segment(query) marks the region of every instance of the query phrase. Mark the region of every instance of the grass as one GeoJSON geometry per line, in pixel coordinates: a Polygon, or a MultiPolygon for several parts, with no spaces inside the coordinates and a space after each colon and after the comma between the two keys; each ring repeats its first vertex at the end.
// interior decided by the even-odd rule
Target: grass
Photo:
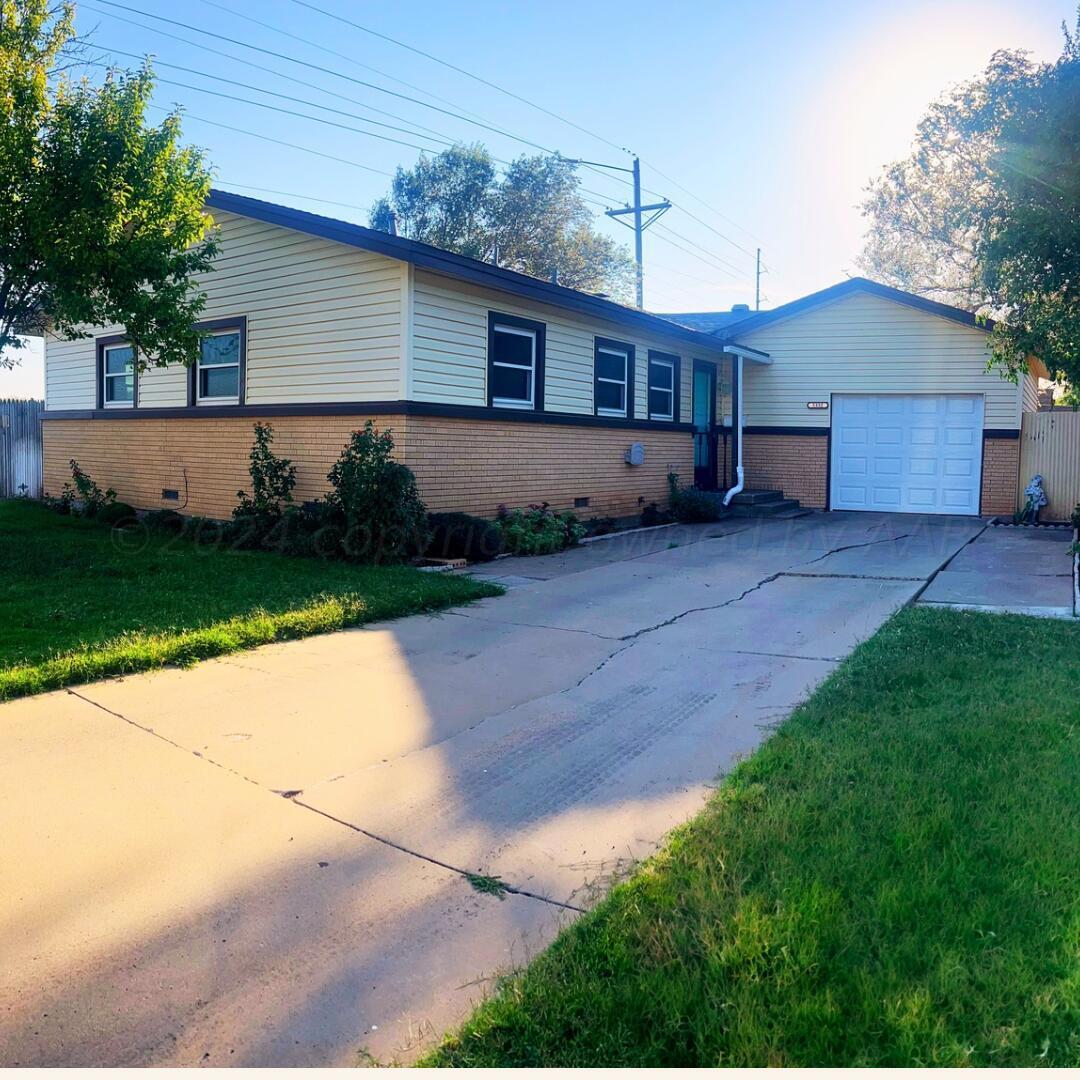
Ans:
{"type": "Polygon", "coordinates": [[[916,609],[902,612],[851,657],[765,745],[731,774],[699,816],[672,836],[666,848],[497,992],[425,1063],[448,1066],[1078,1066],[1080,1055],[1080,625],[1018,617],[916,609]]]}
{"type": "Polygon", "coordinates": [[[203,547],[177,537],[113,530],[80,519],[62,517],[34,503],[13,499],[0,505],[0,701],[110,675],[192,662],[275,641],[321,633],[367,622],[439,609],[502,592],[498,587],[467,577],[422,572],[406,567],[375,567],[203,547]]]}

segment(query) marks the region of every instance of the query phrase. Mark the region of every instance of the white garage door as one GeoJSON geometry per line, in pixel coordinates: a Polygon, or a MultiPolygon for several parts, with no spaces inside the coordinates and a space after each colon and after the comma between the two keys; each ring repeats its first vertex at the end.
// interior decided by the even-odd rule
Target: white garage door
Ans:
{"type": "Polygon", "coordinates": [[[831,505],[833,509],[974,515],[978,513],[981,476],[983,401],[982,395],[834,395],[833,400],[831,464],[831,505]]]}

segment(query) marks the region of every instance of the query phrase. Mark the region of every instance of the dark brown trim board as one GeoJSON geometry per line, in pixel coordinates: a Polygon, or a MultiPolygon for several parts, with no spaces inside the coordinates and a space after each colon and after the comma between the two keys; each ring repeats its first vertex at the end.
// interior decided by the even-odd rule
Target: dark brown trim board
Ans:
{"type": "Polygon", "coordinates": [[[245,405],[146,408],[107,410],[100,409],[50,410],[42,414],[42,420],[126,420],[199,419],[289,416],[360,416],[405,415],[502,422],[536,423],[603,428],[621,428],[627,430],[692,431],[690,423],[599,417],[589,414],[550,412],[397,400],[364,402],[245,405]]]}

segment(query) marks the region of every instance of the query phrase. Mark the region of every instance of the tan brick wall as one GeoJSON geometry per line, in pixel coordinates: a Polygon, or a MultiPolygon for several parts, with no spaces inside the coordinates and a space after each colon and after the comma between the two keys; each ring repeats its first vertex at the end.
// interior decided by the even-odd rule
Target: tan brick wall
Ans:
{"type": "MultiPolygon", "coordinates": [[[[255,417],[236,418],[117,420],[43,420],[44,487],[55,496],[70,477],[69,460],[74,457],[101,487],[114,487],[120,499],[142,509],[173,507],[187,513],[227,519],[237,503],[237,490],[251,490],[248,469],[255,417]],[[162,487],[179,490],[179,502],[161,500],[162,487]]],[[[364,425],[362,416],[264,417],[274,427],[274,451],[293,460],[297,468],[296,496],[303,501],[325,494],[326,476],[352,431],[364,425]]],[[[397,437],[403,432],[403,416],[382,416],[373,418],[379,428],[390,428],[397,437]]]]}
{"type": "Polygon", "coordinates": [[[824,509],[826,504],[828,469],[828,438],[822,436],[744,434],[744,467],[746,488],[781,489],[787,497],[797,499],[808,508],[824,509]]]}
{"type": "Polygon", "coordinates": [[[585,518],[596,515],[626,516],[638,513],[644,504],[655,502],[667,505],[667,473],[674,469],[686,484],[693,481],[692,439],[690,433],[496,421],[480,421],[411,416],[406,419],[407,441],[406,461],[416,473],[424,499],[432,510],[459,510],[491,517],[499,505],[520,506],[545,500],[557,508],[572,508],[574,498],[589,498],[589,507],[578,511],[585,518]],[[627,448],[637,440],[645,445],[645,464],[629,467],[623,459],[627,448]]]}
{"type": "MultiPolygon", "coordinates": [[[[375,425],[393,431],[399,457],[416,472],[422,496],[432,510],[459,510],[491,516],[501,502],[514,507],[544,500],[559,508],[571,508],[575,498],[588,497],[590,506],[579,511],[583,516],[636,514],[646,502],[667,503],[666,474],[673,469],[688,483],[693,479],[692,440],[688,433],[422,417],[374,416],[375,425]],[[631,468],[623,457],[632,441],[645,443],[645,465],[631,468]]],[[[175,507],[189,513],[221,518],[230,516],[240,489],[250,490],[248,459],[256,417],[237,418],[116,420],[44,420],[44,474],[46,491],[56,495],[70,477],[69,460],[74,457],[101,487],[115,487],[119,498],[140,508],[175,507]],[[180,502],[161,500],[161,488],[177,488],[180,502]]],[[[274,450],[297,464],[297,498],[310,499],[326,493],[326,475],[352,431],[364,425],[363,416],[264,417],[275,428],[274,450]]]]}
{"type": "Polygon", "coordinates": [[[1017,507],[1017,499],[1020,451],[1020,439],[984,439],[981,490],[981,515],[1011,515],[1017,507]]]}

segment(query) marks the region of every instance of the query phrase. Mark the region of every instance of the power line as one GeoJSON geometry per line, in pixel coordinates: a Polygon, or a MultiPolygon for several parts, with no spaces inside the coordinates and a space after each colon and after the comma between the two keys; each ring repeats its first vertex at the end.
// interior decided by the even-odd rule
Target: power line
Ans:
{"type": "Polygon", "coordinates": [[[739,267],[687,237],[666,226],[658,226],[658,232],[669,234],[684,243],[689,245],[716,262],[739,274],[744,273],[739,267]]]}
{"type": "Polygon", "coordinates": [[[207,5],[263,28],[290,38],[343,60],[357,67],[374,73],[451,107],[459,108],[473,116],[477,115],[433,93],[382,70],[361,62],[351,55],[333,49],[319,42],[306,38],[237,10],[214,0],[201,0],[207,5]]]}
{"type": "MultiPolygon", "coordinates": [[[[105,12],[88,3],[83,3],[83,9],[95,11],[108,17],[193,47],[205,53],[209,53],[272,75],[278,78],[359,106],[375,113],[409,124],[419,132],[429,132],[436,135],[440,134],[432,129],[394,113],[376,107],[360,100],[335,91],[324,88],[315,83],[289,75],[267,66],[177,34],[151,26],[112,12],[105,12]]],[[[183,65],[168,65],[178,67],[183,65]]]]}
{"type": "Polygon", "coordinates": [[[410,96],[326,67],[322,67],[313,63],[189,24],[150,13],[113,0],[96,0],[101,3],[191,31],[301,66],[307,69],[325,73],[336,77],[420,106],[482,128],[550,155],[557,153],[544,146],[495,126],[440,107],[410,96]]]}
{"type": "MultiPolygon", "coordinates": [[[[157,78],[158,83],[182,88],[224,99],[251,105],[286,115],[297,117],[381,140],[425,152],[430,152],[430,148],[349,125],[251,99],[165,78],[157,78]]],[[[316,108],[329,108],[314,103],[254,87],[246,87],[259,92],[267,93],[316,108]]],[[[110,67],[90,60],[89,65],[97,67],[110,67]]],[[[343,113],[361,120],[366,119],[353,114],[343,113]]],[[[341,113],[341,110],[328,110],[341,113]]],[[[243,86],[247,84],[235,84],[243,86]]],[[[166,65],[172,67],[177,65],[166,65]]],[[[233,80],[222,80],[228,82],[233,80]]]]}
{"type": "Polygon", "coordinates": [[[631,153],[626,148],[543,106],[479,75],[432,54],[311,3],[306,0],[291,0],[296,4],[393,44],[430,60],[531,107],[596,139],[615,149],[627,153],[631,153]]]}
{"type": "MultiPolygon", "coordinates": [[[[303,145],[290,142],[210,119],[186,112],[186,118],[289,148],[310,154],[379,175],[392,178],[393,174],[352,160],[325,153],[303,145]]],[[[161,106],[152,105],[148,107],[169,115],[170,111],[161,106]]]]}

